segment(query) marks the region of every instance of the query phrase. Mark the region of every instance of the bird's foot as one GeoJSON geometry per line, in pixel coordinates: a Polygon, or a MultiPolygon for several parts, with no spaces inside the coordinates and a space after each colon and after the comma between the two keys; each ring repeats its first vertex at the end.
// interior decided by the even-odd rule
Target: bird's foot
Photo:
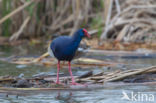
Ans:
{"type": "Polygon", "coordinates": [[[58,85],[64,85],[64,84],[58,81],[55,83],[58,85]]]}

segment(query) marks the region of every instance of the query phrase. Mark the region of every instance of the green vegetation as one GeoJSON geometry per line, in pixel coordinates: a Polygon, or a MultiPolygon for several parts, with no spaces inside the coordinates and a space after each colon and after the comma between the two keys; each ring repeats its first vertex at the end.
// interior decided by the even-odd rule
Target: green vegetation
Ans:
{"type": "MultiPolygon", "coordinates": [[[[31,17],[33,16],[35,4],[33,3],[30,5],[29,5],[26,9],[31,17]]],[[[31,0],[26,0],[29,1],[31,0]]]]}
{"type": "MultiPolygon", "coordinates": [[[[3,17],[10,13],[11,11],[11,1],[13,0],[2,0],[2,15],[3,17]]],[[[11,25],[11,19],[9,19],[5,21],[2,25],[2,35],[7,37],[11,35],[10,29],[11,25]]]]}
{"type": "Polygon", "coordinates": [[[93,18],[92,22],[91,23],[91,28],[93,29],[97,29],[98,31],[97,35],[98,33],[98,37],[100,37],[103,31],[103,20],[101,16],[97,16],[97,18],[93,18]]]}

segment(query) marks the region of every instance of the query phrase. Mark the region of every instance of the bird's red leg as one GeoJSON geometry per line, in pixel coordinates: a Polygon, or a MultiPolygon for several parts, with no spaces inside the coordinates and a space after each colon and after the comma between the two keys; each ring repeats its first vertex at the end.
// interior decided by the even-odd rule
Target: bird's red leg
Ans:
{"type": "Polygon", "coordinates": [[[60,66],[60,61],[58,61],[57,68],[57,79],[56,84],[60,84],[59,80],[59,76],[60,66]]]}
{"type": "Polygon", "coordinates": [[[78,85],[78,83],[76,83],[72,74],[70,60],[68,63],[70,76],[71,76],[72,82],[71,84],[74,85],[78,85]]]}
{"type": "Polygon", "coordinates": [[[72,74],[71,66],[70,61],[68,62],[69,68],[69,72],[71,76],[72,81],[71,85],[82,85],[87,87],[87,84],[82,84],[76,83],[72,74]]]}

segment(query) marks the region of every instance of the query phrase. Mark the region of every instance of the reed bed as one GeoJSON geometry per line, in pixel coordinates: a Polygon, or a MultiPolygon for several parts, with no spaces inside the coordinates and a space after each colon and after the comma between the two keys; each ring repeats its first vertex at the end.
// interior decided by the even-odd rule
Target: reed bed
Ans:
{"type": "Polygon", "coordinates": [[[0,31],[0,35],[5,36],[11,36],[10,40],[16,40],[20,37],[37,37],[43,35],[51,35],[55,33],[60,34],[67,34],[65,33],[72,34],[78,27],[83,27],[87,28],[93,25],[97,28],[102,24],[100,21],[102,16],[103,6],[103,0],[96,1],[94,0],[60,0],[62,1],[54,0],[1,0],[0,5],[0,13],[1,11],[0,15],[0,26],[1,24],[0,31]],[[100,22],[97,25],[96,22],[100,22]]]}
{"type": "Polygon", "coordinates": [[[10,40],[16,40],[20,38],[30,38],[43,36],[47,36],[51,37],[51,36],[68,34],[70,35],[74,33],[78,28],[86,28],[90,31],[94,31],[93,33],[100,37],[101,40],[108,39],[112,39],[118,41],[133,41],[131,42],[140,41],[148,41],[146,42],[155,41],[156,36],[155,34],[156,30],[155,27],[156,15],[155,11],[156,7],[156,0],[149,0],[145,1],[141,0],[135,1],[137,0],[125,0],[127,1],[119,0],[0,0],[0,36],[10,37],[10,40]]]}

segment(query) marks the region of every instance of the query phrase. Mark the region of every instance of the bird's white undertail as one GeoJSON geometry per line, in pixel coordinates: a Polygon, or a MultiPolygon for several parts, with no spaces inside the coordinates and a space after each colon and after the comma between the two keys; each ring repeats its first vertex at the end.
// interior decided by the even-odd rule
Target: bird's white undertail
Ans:
{"type": "Polygon", "coordinates": [[[54,55],[49,45],[48,48],[48,52],[51,57],[54,57],[54,55]]]}

